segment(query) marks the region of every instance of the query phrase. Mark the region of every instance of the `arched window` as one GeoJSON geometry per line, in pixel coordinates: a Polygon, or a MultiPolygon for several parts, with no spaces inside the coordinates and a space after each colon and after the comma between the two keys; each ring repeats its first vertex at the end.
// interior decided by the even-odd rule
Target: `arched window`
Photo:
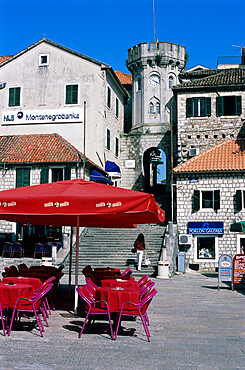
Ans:
{"type": "Polygon", "coordinates": [[[151,101],[149,104],[149,114],[154,114],[154,105],[151,101]]]}
{"type": "Polygon", "coordinates": [[[160,104],[158,101],[156,104],[156,114],[160,114],[160,104]]]}
{"type": "Polygon", "coordinates": [[[169,79],[169,89],[172,89],[174,80],[172,76],[170,76],[169,79]]]}
{"type": "Polygon", "coordinates": [[[139,77],[137,80],[137,91],[140,91],[141,89],[141,80],[139,77]]]}

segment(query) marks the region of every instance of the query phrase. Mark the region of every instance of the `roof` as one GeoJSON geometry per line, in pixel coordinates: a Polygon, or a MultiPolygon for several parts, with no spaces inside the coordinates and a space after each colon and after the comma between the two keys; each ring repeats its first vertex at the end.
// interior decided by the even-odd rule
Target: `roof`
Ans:
{"type": "MultiPolygon", "coordinates": [[[[241,86],[245,87],[245,68],[231,68],[233,69],[215,70],[206,70],[202,72],[205,77],[203,78],[198,78],[191,81],[182,83],[182,84],[177,85],[172,89],[178,90],[194,88],[201,88],[214,87],[223,86],[221,87],[241,86]],[[205,73],[209,73],[212,75],[206,76],[205,73]]],[[[196,72],[191,72],[191,75],[196,74],[200,75],[200,71],[196,72]]]]}
{"type": "Polygon", "coordinates": [[[0,64],[1,64],[12,57],[13,56],[0,56],[0,64]]]}
{"type": "Polygon", "coordinates": [[[245,171],[245,139],[241,138],[231,138],[224,141],[206,150],[194,157],[174,168],[174,173],[212,172],[231,171],[245,171]]]}
{"type": "MultiPolygon", "coordinates": [[[[52,134],[38,134],[22,135],[0,136],[0,162],[8,164],[35,163],[79,162],[83,159],[83,154],[61,136],[56,133],[52,134]]],[[[103,169],[96,165],[96,164],[86,157],[86,162],[89,162],[92,166],[104,171],[103,169]]]]}
{"type": "Polygon", "coordinates": [[[115,71],[116,74],[122,85],[132,85],[132,76],[131,74],[127,74],[119,71],[115,71]]]}

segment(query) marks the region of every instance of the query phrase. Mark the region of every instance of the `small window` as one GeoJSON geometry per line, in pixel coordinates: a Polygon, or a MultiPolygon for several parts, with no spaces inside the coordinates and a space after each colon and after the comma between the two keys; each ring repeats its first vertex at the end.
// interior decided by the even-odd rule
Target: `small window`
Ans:
{"type": "Polygon", "coordinates": [[[119,116],[119,101],[117,97],[116,99],[116,118],[120,117],[119,116]]]}
{"type": "Polygon", "coordinates": [[[115,156],[118,157],[119,151],[119,140],[117,136],[115,139],[115,156]]]}
{"type": "Polygon", "coordinates": [[[49,55],[47,54],[40,54],[39,57],[39,66],[45,66],[49,65],[49,55]]]}
{"type": "Polygon", "coordinates": [[[194,192],[192,198],[192,212],[194,213],[199,211],[200,210],[208,210],[212,209],[216,211],[221,208],[220,207],[220,190],[194,190],[194,192]]]}
{"type": "Polygon", "coordinates": [[[16,171],[16,188],[28,186],[30,186],[30,169],[28,168],[17,168],[16,171]]]}
{"type": "Polygon", "coordinates": [[[174,80],[172,76],[170,76],[169,79],[169,89],[172,89],[173,85],[173,82],[174,80]]]}
{"type": "Polygon", "coordinates": [[[78,104],[78,85],[66,85],[66,98],[65,103],[68,104],[78,104]]]}
{"type": "Polygon", "coordinates": [[[235,197],[236,201],[236,209],[238,212],[242,210],[245,210],[245,190],[237,190],[236,193],[235,197]]]}
{"type": "Polygon", "coordinates": [[[109,151],[110,149],[110,131],[111,130],[107,129],[107,141],[106,146],[109,151]]]}
{"type": "Polygon", "coordinates": [[[197,237],[197,242],[196,240],[197,245],[196,252],[197,253],[195,257],[196,260],[215,260],[217,256],[216,255],[216,241],[214,236],[212,236],[207,237],[197,237]]]}
{"type": "Polygon", "coordinates": [[[64,179],[64,169],[62,168],[52,168],[52,182],[63,181],[64,179]]]}
{"type": "Polygon", "coordinates": [[[160,114],[160,104],[158,101],[156,104],[156,114],[160,114]]]}
{"type": "Polygon", "coordinates": [[[9,106],[20,106],[20,87],[16,87],[14,88],[9,88],[9,106]]]}
{"type": "Polygon", "coordinates": [[[107,89],[107,107],[110,108],[111,108],[111,90],[109,86],[107,89]]]}
{"type": "Polygon", "coordinates": [[[151,101],[149,104],[149,114],[154,114],[154,105],[151,101]]]}
{"type": "Polygon", "coordinates": [[[216,98],[216,115],[219,116],[228,116],[241,115],[242,111],[242,103],[241,96],[220,96],[216,98]]]}

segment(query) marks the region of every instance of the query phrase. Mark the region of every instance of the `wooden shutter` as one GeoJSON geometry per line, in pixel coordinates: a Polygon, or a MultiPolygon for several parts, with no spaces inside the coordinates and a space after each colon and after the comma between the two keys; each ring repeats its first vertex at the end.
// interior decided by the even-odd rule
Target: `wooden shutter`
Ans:
{"type": "Polygon", "coordinates": [[[224,115],[224,104],[223,97],[218,96],[216,99],[216,115],[219,116],[224,115]]]}
{"type": "Polygon", "coordinates": [[[235,105],[236,115],[240,115],[242,112],[242,103],[241,96],[235,96],[235,105]]]}
{"type": "Polygon", "coordinates": [[[110,131],[111,130],[107,129],[107,149],[110,150],[110,131]]]}
{"type": "Polygon", "coordinates": [[[14,92],[14,88],[10,88],[9,91],[9,106],[13,106],[15,105],[14,102],[15,101],[14,96],[15,95],[14,92]]]}
{"type": "Polygon", "coordinates": [[[193,99],[191,98],[187,98],[186,101],[186,117],[192,117],[193,115],[193,99]]]}
{"type": "Polygon", "coordinates": [[[206,97],[205,100],[205,116],[210,116],[211,114],[211,97],[206,97]]]}
{"type": "Polygon", "coordinates": [[[214,210],[216,210],[220,209],[220,190],[214,190],[214,210]]]}
{"type": "Polygon", "coordinates": [[[72,100],[72,87],[71,85],[67,85],[66,88],[66,104],[71,104],[72,100]]]}
{"type": "Polygon", "coordinates": [[[237,190],[236,193],[236,207],[237,211],[241,211],[242,209],[242,192],[241,190],[237,190]]]}
{"type": "Polygon", "coordinates": [[[30,169],[26,168],[19,168],[21,169],[16,169],[16,188],[20,187],[29,186],[30,184],[30,169]]]}
{"type": "Polygon", "coordinates": [[[64,174],[65,180],[70,180],[71,178],[71,167],[67,166],[65,168],[65,176],[64,174]]]}
{"type": "Polygon", "coordinates": [[[49,181],[49,169],[48,167],[44,167],[41,169],[41,173],[40,184],[48,183],[49,181]]]}
{"type": "Polygon", "coordinates": [[[200,207],[200,191],[198,190],[194,190],[193,196],[192,207],[193,213],[199,211],[200,207]]]}
{"type": "Polygon", "coordinates": [[[73,85],[72,88],[72,104],[77,104],[78,102],[78,85],[73,85]]]}

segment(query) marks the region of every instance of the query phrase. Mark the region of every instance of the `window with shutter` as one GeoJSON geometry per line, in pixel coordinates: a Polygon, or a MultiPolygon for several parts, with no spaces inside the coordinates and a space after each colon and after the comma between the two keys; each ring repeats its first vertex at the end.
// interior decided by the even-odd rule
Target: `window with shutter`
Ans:
{"type": "Polygon", "coordinates": [[[49,181],[49,168],[47,167],[43,167],[41,170],[40,184],[48,183],[49,181]]]}
{"type": "Polygon", "coordinates": [[[194,214],[196,212],[199,211],[200,207],[200,191],[198,190],[194,190],[192,202],[192,208],[194,214]]]}
{"type": "Polygon", "coordinates": [[[214,190],[214,210],[216,210],[220,209],[220,190],[214,190]]]}
{"type": "Polygon", "coordinates": [[[224,115],[223,104],[223,97],[218,96],[216,99],[216,115],[219,116],[224,115]]]}
{"type": "Polygon", "coordinates": [[[20,106],[20,87],[15,87],[17,88],[9,88],[9,106],[20,106]]]}
{"type": "Polygon", "coordinates": [[[71,178],[71,167],[67,166],[65,168],[65,180],[70,180],[71,178]]]}
{"type": "Polygon", "coordinates": [[[242,103],[241,96],[236,96],[235,99],[236,115],[238,115],[242,114],[242,103]]]}
{"type": "Polygon", "coordinates": [[[107,142],[106,146],[109,151],[110,149],[110,131],[111,130],[107,129],[107,142]]]}
{"type": "Polygon", "coordinates": [[[66,98],[65,103],[68,104],[77,104],[78,102],[78,85],[66,85],[66,98]]]}
{"type": "Polygon", "coordinates": [[[119,102],[117,97],[116,99],[116,116],[118,119],[119,115],[119,102]]]}
{"type": "Polygon", "coordinates": [[[193,99],[191,98],[187,98],[186,101],[186,117],[190,117],[193,116],[193,99]]]}
{"type": "Polygon", "coordinates": [[[16,188],[20,187],[29,186],[30,184],[30,169],[28,168],[17,168],[16,171],[16,188]]]}
{"type": "Polygon", "coordinates": [[[211,114],[211,97],[206,97],[205,100],[205,116],[210,116],[211,114]]]}
{"type": "Polygon", "coordinates": [[[107,89],[107,107],[110,108],[111,106],[111,90],[109,86],[107,89]]]}
{"type": "Polygon", "coordinates": [[[236,207],[237,211],[241,211],[242,209],[242,192],[241,190],[237,190],[236,193],[236,207]]]}

